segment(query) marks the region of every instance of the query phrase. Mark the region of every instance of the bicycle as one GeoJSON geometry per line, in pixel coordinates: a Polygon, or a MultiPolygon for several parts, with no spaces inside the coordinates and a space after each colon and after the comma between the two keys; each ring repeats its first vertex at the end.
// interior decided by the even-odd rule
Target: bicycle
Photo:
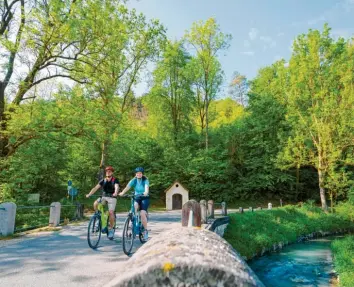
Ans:
{"type": "Polygon", "coordinates": [[[137,234],[139,237],[139,241],[143,244],[147,241],[145,240],[144,239],[144,230],[145,230],[141,222],[140,209],[136,215],[134,205],[135,199],[144,199],[149,197],[141,196],[129,195],[125,197],[130,197],[131,199],[131,207],[127,217],[124,224],[122,239],[123,247],[123,252],[127,255],[129,256],[133,247],[134,240],[137,234]]]}
{"type": "MultiPolygon", "coordinates": [[[[108,228],[109,224],[109,212],[106,208],[106,212],[104,206],[99,199],[98,204],[98,208],[97,210],[91,218],[88,227],[88,231],[87,236],[88,244],[92,249],[96,249],[100,241],[101,237],[101,233],[106,233],[108,238],[113,241],[113,238],[109,238],[108,236],[109,232],[108,228]]],[[[116,215],[114,212],[114,218],[113,235],[114,235],[116,228],[116,215]]],[[[100,199],[102,199],[102,196],[99,196],[100,199]]]]}

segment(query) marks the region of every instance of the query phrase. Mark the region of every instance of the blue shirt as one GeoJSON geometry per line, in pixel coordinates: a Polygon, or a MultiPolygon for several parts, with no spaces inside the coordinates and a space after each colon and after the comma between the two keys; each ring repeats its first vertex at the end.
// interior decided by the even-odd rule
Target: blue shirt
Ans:
{"type": "Polygon", "coordinates": [[[131,180],[130,181],[128,184],[129,187],[134,187],[135,195],[142,195],[145,191],[145,186],[149,186],[149,181],[146,177],[139,179],[135,177],[131,180]]]}

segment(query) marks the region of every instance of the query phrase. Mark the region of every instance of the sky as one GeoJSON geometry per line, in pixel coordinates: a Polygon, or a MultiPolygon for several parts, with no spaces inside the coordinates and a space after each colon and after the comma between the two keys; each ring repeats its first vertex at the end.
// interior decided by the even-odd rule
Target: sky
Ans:
{"type": "MultiPolygon", "coordinates": [[[[167,29],[167,35],[170,40],[179,40],[191,26],[193,22],[214,17],[219,25],[222,32],[232,35],[232,40],[228,49],[218,56],[225,73],[225,88],[231,80],[233,72],[237,71],[250,79],[254,78],[260,68],[267,66],[282,58],[288,61],[290,57],[292,43],[297,35],[307,33],[309,29],[317,29],[322,30],[324,23],[328,23],[332,30],[333,37],[340,37],[349,38],[354,36],[354,0],[130,0],[127,4],[129,8],[133,8],[142,13],[149,19],[158,19],[167,29]]],[[[147,86],[143,82],[136,90],[137,94],[147,92],[147,86]]]]}

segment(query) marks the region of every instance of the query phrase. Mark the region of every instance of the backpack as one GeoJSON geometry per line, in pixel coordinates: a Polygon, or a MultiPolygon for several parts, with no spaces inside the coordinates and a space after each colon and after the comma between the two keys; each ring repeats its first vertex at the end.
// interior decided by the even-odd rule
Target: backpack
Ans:
{"type": "MultiPolygon", "coordinates": [[[[115,180],[116,180],[113,176],[110,181],[112,185],[113,189],[114,188],[115,180]]],[[[107,182],[107,180],[108,179],[104,178],[103,186],[101,187],[104,187],[107,182]]]]}

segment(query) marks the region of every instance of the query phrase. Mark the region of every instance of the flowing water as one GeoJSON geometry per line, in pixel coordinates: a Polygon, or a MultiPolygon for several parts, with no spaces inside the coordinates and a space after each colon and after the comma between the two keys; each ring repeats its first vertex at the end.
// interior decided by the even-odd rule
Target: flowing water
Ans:
{"type": "Polygon", "coordinates": [[[292,287],[296,286],[319,287],[326,287],[331,286],[331,279],[333,279],[333,268],[332,254],[330,246],[331,242],[336,237],[330,237],[328,238],[324,238],[316,239],[301,243],[298,243],[287,246],[277,253],[273,253],[248,262],[249,265],[257,275],[266,287],[292,287]]]}

